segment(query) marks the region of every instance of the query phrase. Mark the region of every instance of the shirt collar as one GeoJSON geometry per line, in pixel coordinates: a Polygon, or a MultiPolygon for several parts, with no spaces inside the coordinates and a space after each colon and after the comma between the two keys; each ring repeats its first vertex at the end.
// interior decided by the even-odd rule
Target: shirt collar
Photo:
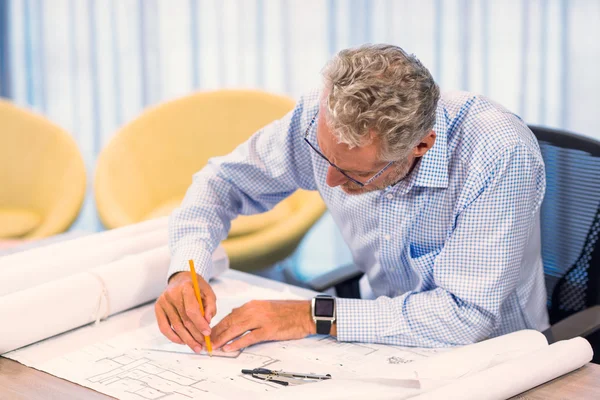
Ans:
{"type": "Polygon", "coordinates": [[[437,188],[448,188],[448,182],[447,129],[448,129],[445,109],[440,101],[437,107],[435,124],[433,129],[436,133],[436,139],[434,145],[418,162],[408,178],[398,183],[397,188],[401,193],[407,193],[411,190],[413,186],[437,188]]]}

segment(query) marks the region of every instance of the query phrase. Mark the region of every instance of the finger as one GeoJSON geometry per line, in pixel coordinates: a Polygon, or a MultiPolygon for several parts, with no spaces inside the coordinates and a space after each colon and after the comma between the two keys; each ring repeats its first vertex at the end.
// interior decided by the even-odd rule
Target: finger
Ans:
{"type": "Polygon", "coordinates": [[[190,347],[194,352],[199,353],[202,351],[202,346],[199,342],[195,340],[184,325],[178,312],[172,304],[168,302],[165,302],[161,304],[166,314],[170,324],[172,328],[184,343],[190,347]]]}
{"type": "MultiPolygon", "coordinates": [[[[184,325],[192,336],[198,343],[205,344],[205,337],[210,336],[201,332],[192,320],[188,316],[190,311],[186,309],[184,303],[184,310],[183,315],[181,318],[184,325]]],[[[197,301],[191,305],[193,307],[198,307],[197,301]]],[[[200,317],[205,324],[206,322],[200,315],[200,317]]]]}
{"type": "Polygon", "coordinates": [[[159,328],[162,334],[174,343],[183,344],[183,342],[180,338],[172,329],[165,312],[159,302],[158,300],[155,304],[155,313],[157,320],[159,328]]]}
{"type": "Polygon", "coordinates": [[[238,337],[248,331],[257,327],[251,315],[248,317],[240,312],[234,311],[218,323],[213,329],[213,333],[211,336],[215,348],[219,348],[229,341],[238,337]],[[238,314],[234,318],[234,313],[238,314]]]}
{"type": "Polygon", "coordinates": [[[251,331],[223,347],[223,351],[227,352],[236,351],[249,346],[260,342],[264,340],[263,337],[262,329],[257,329],[252,331],[251,331]]]}
{"type": "Polygon", "coordinates": [[[195,330],[202,333],[202,335],[207,336],[211,335],[211,330],[206,319],[202,315],[198,301],[195,295],[193,287],[190,285],[186,285],[183,289],[182,293],[184,312],[185,317],[190,320],[194,326],[195,330]]]}
{"type": "Polygon", "coordinates": [[[208,283],[204,281],[204,285],[202,292],[203,302],[205,309],[205,319],[209,325],[212,319],[216,315],[217,311],[216,300],[216,296],[214,292],[208,283]]]}
{"type": "Polygon", "coordinates": [[[187,309],[181,319],[182,323],[183,321],[183,326],[185,326],[192,337],[199,343],[200,343],[204,344],[206,340],[205,337],[210,335],[206,335],[201,332],[200,331],[192,321],[192,320],[187,317],[187,309]]]}

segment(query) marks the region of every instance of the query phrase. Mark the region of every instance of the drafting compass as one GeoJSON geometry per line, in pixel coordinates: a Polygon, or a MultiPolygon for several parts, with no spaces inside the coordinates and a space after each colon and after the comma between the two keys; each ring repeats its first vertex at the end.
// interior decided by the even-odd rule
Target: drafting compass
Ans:
{"type": "Polygon", "coordinates": [[[279,384],[284,386],[308,383],[331,379],[331,374],[321,375],[310,373],[300,373],[292,372],[276,371],[264,368],[256,368],[254,369],[242,369],[242,373],[246,375],[250,375],[254,378],[279,384]]]}

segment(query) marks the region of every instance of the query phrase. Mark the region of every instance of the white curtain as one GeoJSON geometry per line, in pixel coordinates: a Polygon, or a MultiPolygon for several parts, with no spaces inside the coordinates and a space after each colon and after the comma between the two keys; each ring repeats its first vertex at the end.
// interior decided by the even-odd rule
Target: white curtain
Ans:
{"type": "MultiPolygon", "coordinates": [[[[600,88],[600,76],[597,65],[600,61],[600,0],[187,0],[0,0],[5,2],[6,28],[7,36],[1,86],[3,94],[20,105],[35,109],[71,132],[78,142],[92,178],[96,156],[120,126],[133,119],[146,107],[198,90],[238,87],[260,88],[297,97],[320,82],[319,71],[329,57],[340,49],[368,42],[386,42],[396,44],[417,55],[432,72],[443,90],[468,90],[485,94],[521,115],[527,122],[563,128],[600,139],[600,103],[597,94],[600,88]]],[[[94,209],[91,190],[76,228],[101,229],[94,209]]],[[[314,235],[338,237],[330,221],[320,225],[314,235]]],[[[337,244],[333,250],[319,249],[334,261],[341,257],[337,244]]]]}

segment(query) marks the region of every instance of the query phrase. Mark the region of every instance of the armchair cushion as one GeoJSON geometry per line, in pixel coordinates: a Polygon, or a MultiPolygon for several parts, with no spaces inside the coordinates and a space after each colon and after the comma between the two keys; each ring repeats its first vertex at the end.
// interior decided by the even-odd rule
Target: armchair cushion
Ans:
{"type": "Polygon", "coordinates": [[[40,216],[36,213],[25,209],[13,208],[0,208],[0,238],[15,238],[24,236],[39,226],[41,222],[40,216]]]}

